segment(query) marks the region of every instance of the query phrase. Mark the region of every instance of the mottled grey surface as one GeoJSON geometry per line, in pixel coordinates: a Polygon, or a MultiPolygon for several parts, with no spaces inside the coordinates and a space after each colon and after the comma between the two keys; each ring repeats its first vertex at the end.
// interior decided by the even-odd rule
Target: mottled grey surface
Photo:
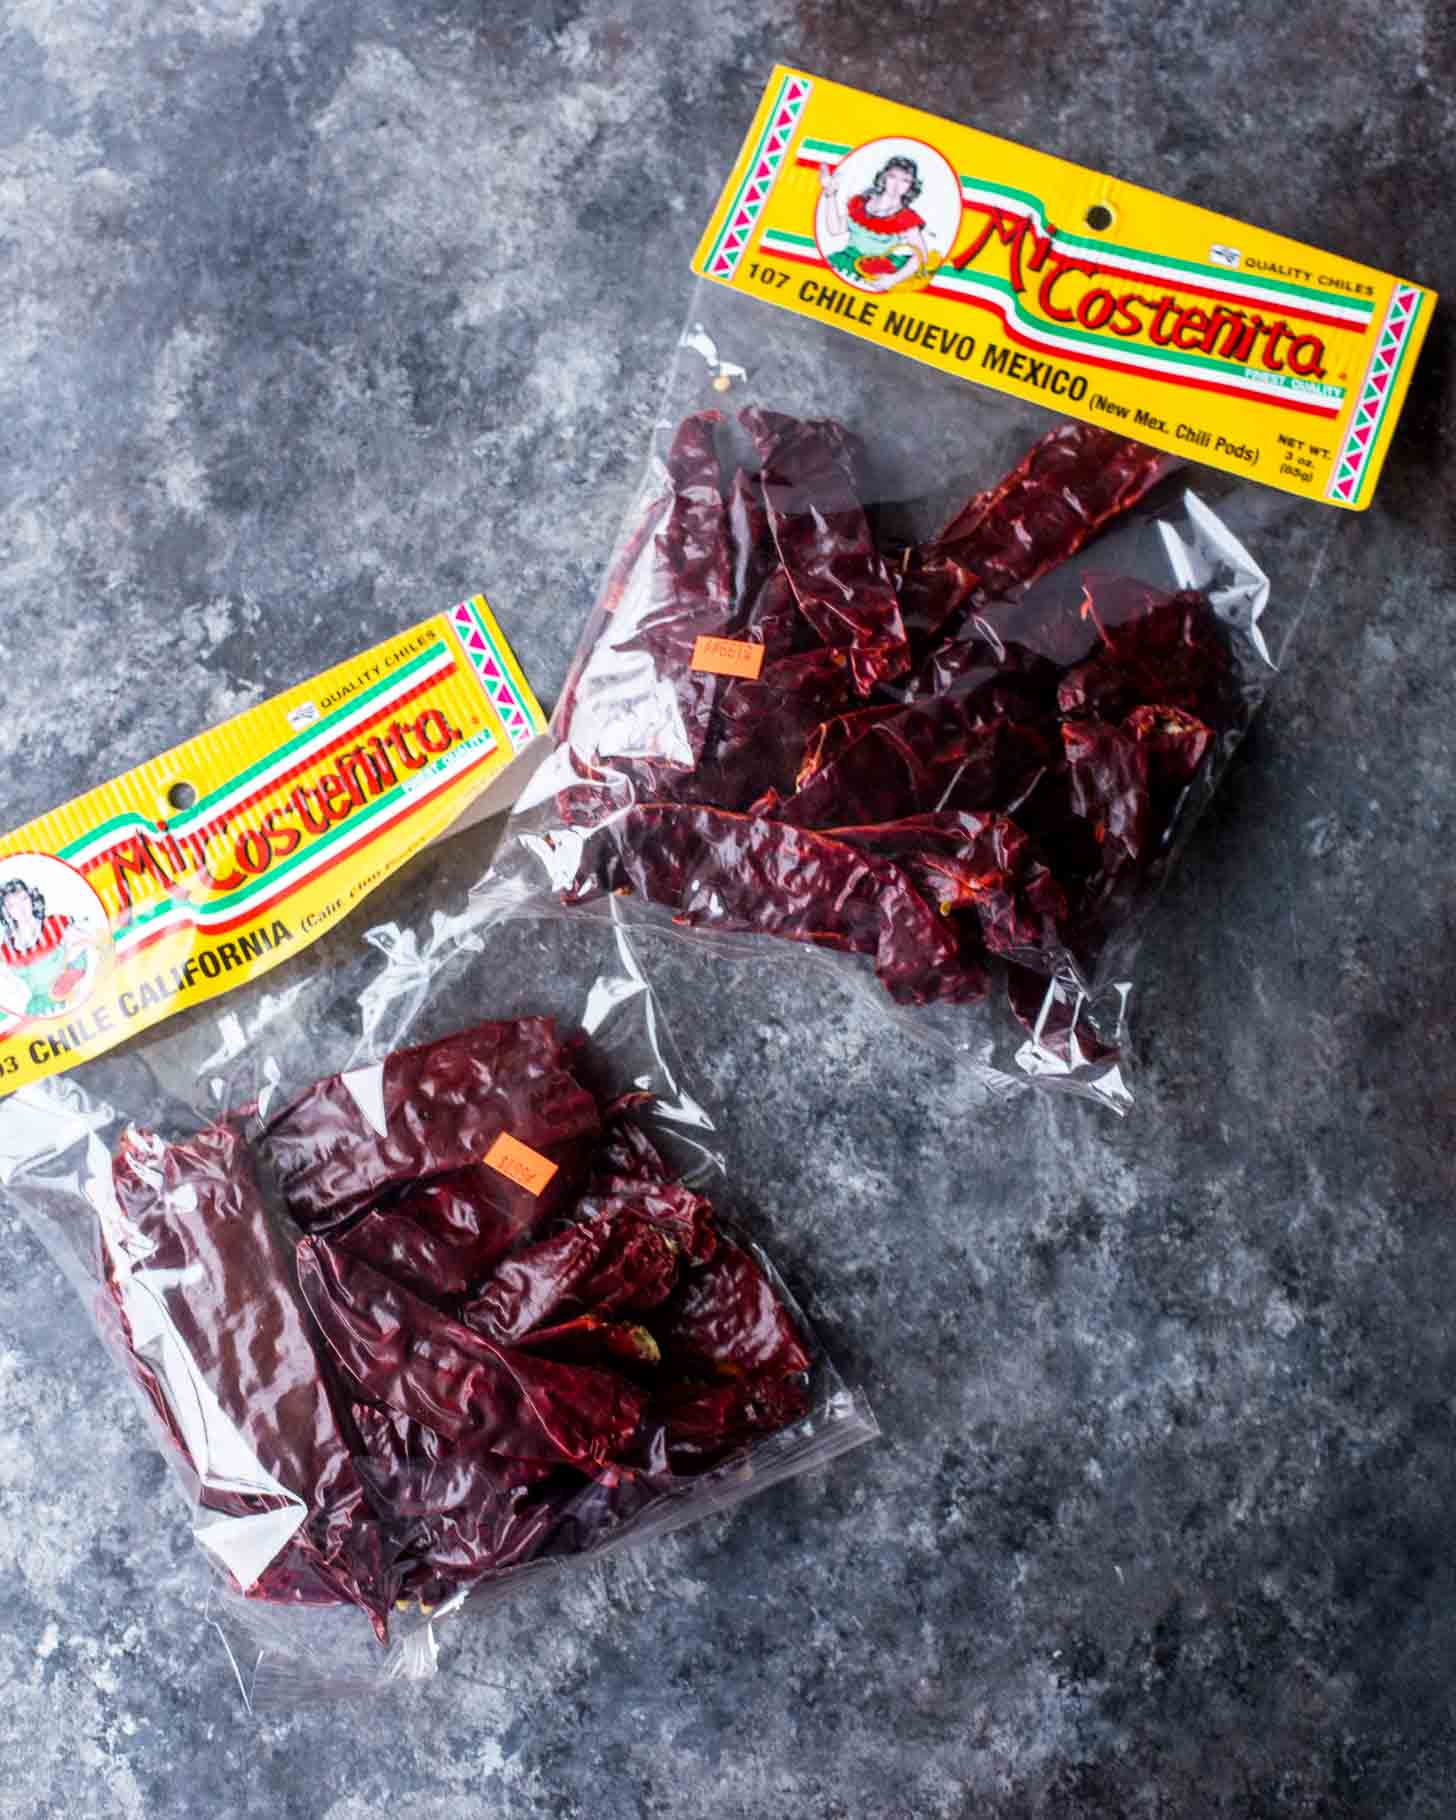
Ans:
{"type": "MultiPolygon", "coordinates": [[[[1064,1101],[968,1116],[940,1067],[810,976],[764,997],[758,970],[662,952],[661,979],[777,1252],[841,1359],[871,1390],[886,1439],[829,1472],[457,1629],[440,1680],[378,1704],[248,1720],[198,1615],[205,1581],[159,1459],[57,1273],[17,1219],[0,1214],[0,1811],[19,1820],[117,1814],[239,1820],[512,1817],[952,1817],[1447,1816],[1456,1786],[1456,1238],[1453,1233],[1452,677],[1456,670],[1447,330],[1439,318],[1390,470],[1371,514],[1340,529],[1289,675],[1195,840],[1144,959],[1140,1110],[1126,1123],[1064,1101]]],[[[635,473],[687,292],[687,255],[772,59],[793,59],[1438,284],[1456,285],[1451,233],[1456,33],[1444,5],[931,5],[922,0],[553,5],[8,0],[0,15],[0,616],[6,826],[480,584],[494,596],[542,693],[554,695],[635,473]]]]}

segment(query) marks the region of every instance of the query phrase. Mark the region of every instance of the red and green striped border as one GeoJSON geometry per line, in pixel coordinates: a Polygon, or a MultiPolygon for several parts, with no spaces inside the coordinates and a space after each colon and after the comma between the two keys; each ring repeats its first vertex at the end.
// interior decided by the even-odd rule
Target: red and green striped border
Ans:
{"type": "Polygon", "coordinates": [[[794,130],[814,85],[807,77],[791,74],[784,76],[744,170],[744,174],[725,211],[723,221],[701,269],[710,277],[720,280],[731,280],[749,243],[755,223],[778,176],[794,130]]]}
{"type": "Polygon", "coordinates": [[[513,753],[519,751],[544,729],[544,720],[534,699],[518,685],[507,653],[493,625],[483,597],[476,596],[457,604],[449,616],[478,680],[501,719],[513,753]]]}
{"type": "Polygon", "coordinates": [[[1399,393],[1399,377],[1410,347],[1416,342],[1415,328],[1424,297],[1418,286],[1398,281],[1395,285],[1363,378],[1349,425],[1326,489],[1326,498],[1348,505],[1357,505],[1393,398],[1399,393]]]}

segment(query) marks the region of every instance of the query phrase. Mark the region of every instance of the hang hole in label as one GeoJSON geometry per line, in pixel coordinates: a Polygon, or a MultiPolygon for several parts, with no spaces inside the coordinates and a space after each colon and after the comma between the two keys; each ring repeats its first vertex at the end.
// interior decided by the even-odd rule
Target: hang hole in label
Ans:
{"type": "Polygon", "coordinates": [[[1113,225],[1116,218],[1114,210],[1107,204],[1099,202],[1092,205],[1087,209],[1084,219],[1087,226],[1097,232],[1105,231],[1113,225]]]}
{"type": "Polygon", "coordinates": [[[166,798],[168,807],[175,812],[185,811],[193,807],[197,800],[197,791],[191,783],[180,779],[169,788],[166,798]]]}

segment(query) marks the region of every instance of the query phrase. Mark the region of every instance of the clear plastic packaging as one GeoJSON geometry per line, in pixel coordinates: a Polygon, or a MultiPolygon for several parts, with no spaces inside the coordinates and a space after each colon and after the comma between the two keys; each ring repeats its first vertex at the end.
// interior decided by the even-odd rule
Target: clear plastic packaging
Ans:
{"type": "Polygon", "coordinates": [[[815,1345],[801,1311],[748,1230],[735,1223],[718,1127],[694,1095],[624,934],[590,936],[561,922],[510,924],[482,940],[485,901],[465,889],[479,862],[479,835],[452,841],[412,861],[348,922],[266,978],[67,1075],[28,1086],[0,1103],[0,1184],[83,1296],[186,1493],[195,1534],[217,1576],[207,1607],[250,1705],[356,1692],[433,1673],[447,1616],[504,1597],[522,1580],[677,1527],[835,1457],[875,1435],[874,1417],[815,1345]]]}
{"type": "Polygon", "coordinates": [[[1138,935],[1148,909],[1281,665],[1337,519],[1326,509],[986,390],[716,284],[698,282],[645,472],[552,722],[554,751],[520,799],[483,899],[491,915],[558,910],[681,933],[777,966],[809,956],[843,968],[887,1014],[964,1065],[970,1089],[1000,1097],[1034,1082],[1128,1109],[1127,1009],[1138,935]]]}

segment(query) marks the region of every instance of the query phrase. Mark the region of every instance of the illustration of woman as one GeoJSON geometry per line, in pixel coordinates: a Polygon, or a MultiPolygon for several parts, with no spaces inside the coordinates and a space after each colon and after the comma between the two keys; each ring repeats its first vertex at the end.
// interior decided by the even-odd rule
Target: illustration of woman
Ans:
{"type": "Polygon", "coordinates": [[[912,206],[923,188],[915,161],[900,155],[890,157],[880,168],[869,187],[842,204],[828,165],[819,166],[820,182],[826,205],[826,226],[834,236],[848,235],[847,247],[827,255],[830,266],[861,288],[886,290],[928,268],[929,255],[924,236],[925,222],[912,206]]]}
{"type": "Polygon", "coordinates": [[[9,989],[0,994],[6,1009],[27,1017],[56,1015],[86,977],[94,950],[94,940],[66,914],[48,915],[43,894],[17,876],[0,882],[0,964],[14,979],[4,983],[9,989]]]}

